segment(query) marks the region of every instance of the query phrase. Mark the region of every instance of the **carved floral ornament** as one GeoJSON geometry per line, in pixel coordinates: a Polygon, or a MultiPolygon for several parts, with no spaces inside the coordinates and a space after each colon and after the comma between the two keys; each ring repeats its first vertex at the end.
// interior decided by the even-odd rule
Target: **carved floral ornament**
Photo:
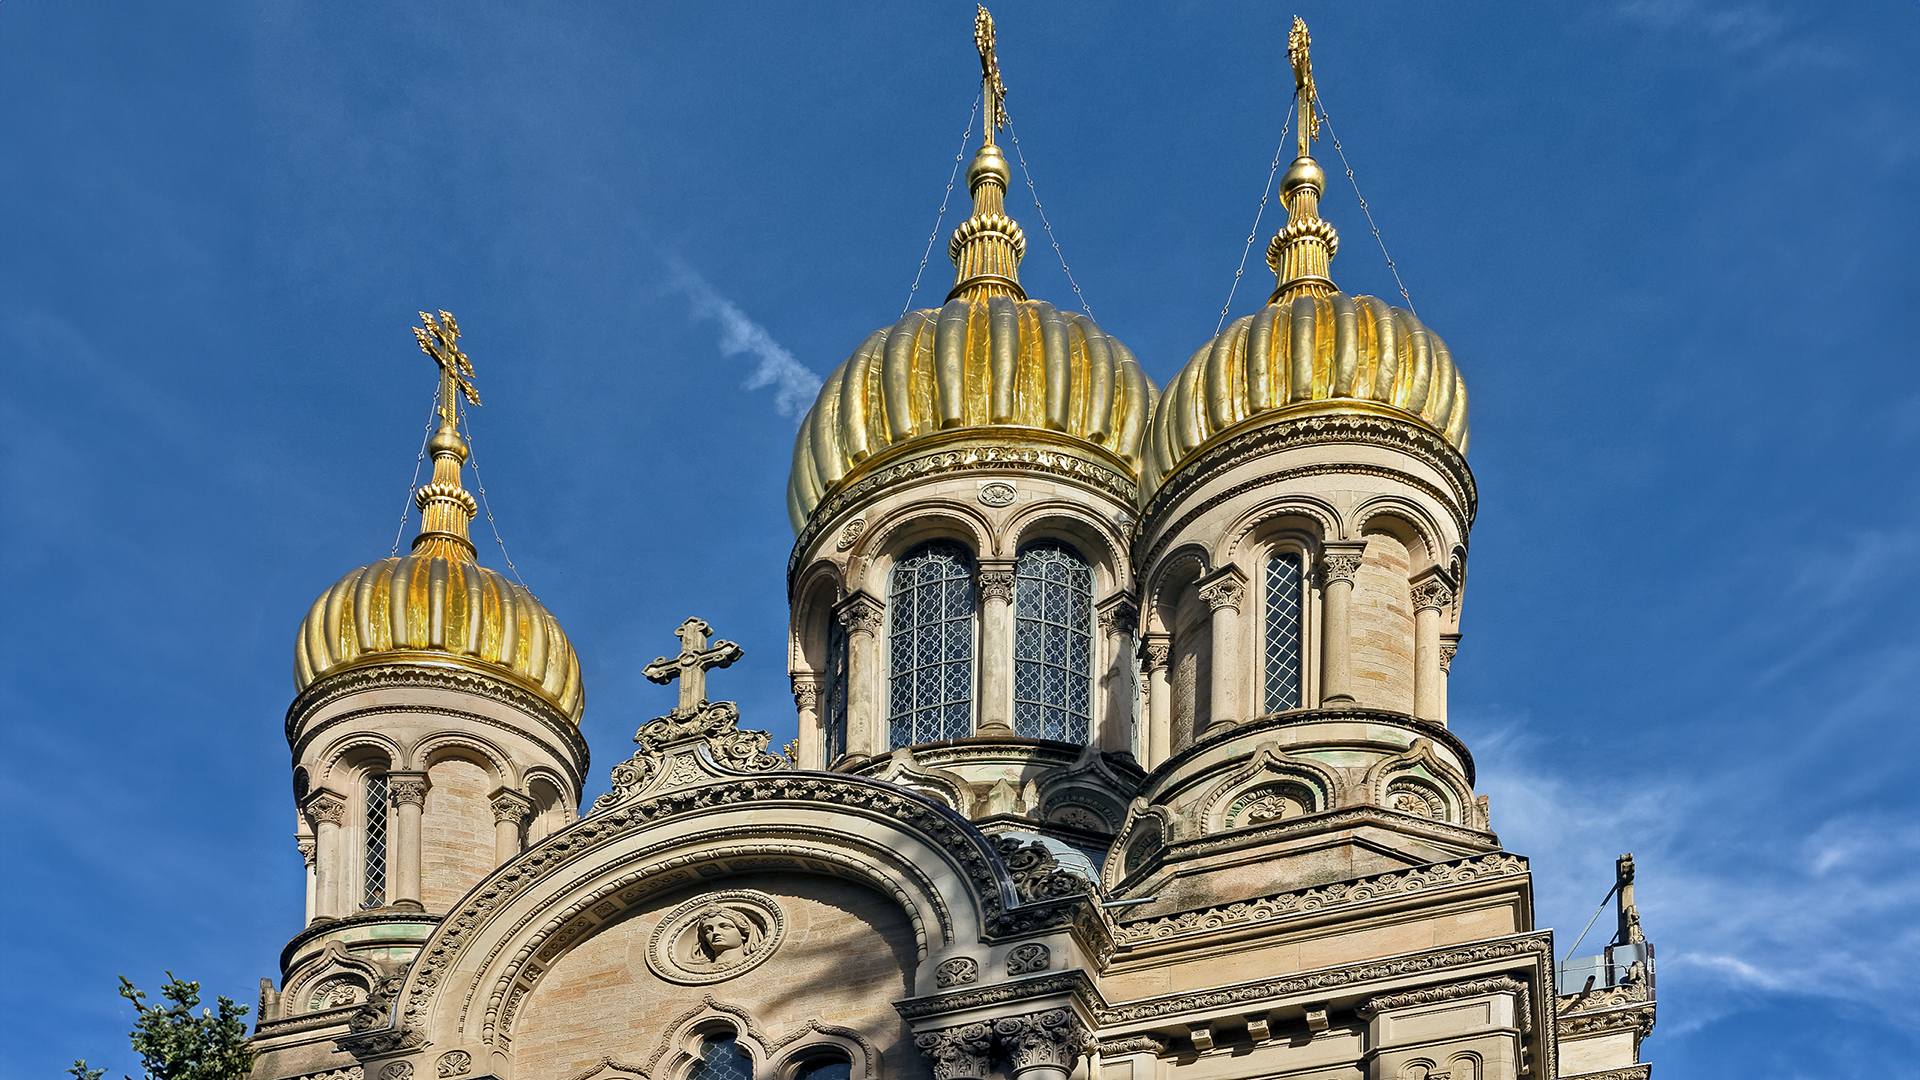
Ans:
{"type": "Polygon", "coordinates": [[[739,889],[704,894],[680,905],[662,918],[648,941],[646,963],[660,978],[685,985],[698,985],[722,981],[743,974],[769,959],[784,938],[787,924],[784,912],[772,897],[758,891],[739,889]]]}
{"type": "Polygon", "coordinates": [[[989,1074],[990,1060],[996,1052],[1006,1060],[1008,1074],[1015,1075],[1036,1068],[1067,1070],[1092,1047],[1088,1031],[1069,1008],[1057,1008],[924,1032],[915,1037],[916,1045],[932,1064],[935,1080],[979,1080],[989,1074]]]}
{"type": "Polygon", "coordinates": [[[977,576],[977,587],[982,600],[995,600],[1005,603],[1012,603],[1016,581],[1016,573],[1011,570],[981,570],[977,576]]]}

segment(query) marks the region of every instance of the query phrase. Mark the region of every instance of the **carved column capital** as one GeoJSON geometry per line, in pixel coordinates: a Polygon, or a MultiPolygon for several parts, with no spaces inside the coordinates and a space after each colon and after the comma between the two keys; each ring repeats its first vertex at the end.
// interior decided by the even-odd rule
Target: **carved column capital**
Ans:
{"type": "Polygon", "coordinates": [[[1441,635],[1441,643],[1439,648],[1440,666],[1442,671],[1450,674],[1450,663],[1456,654],[1461,636],[1457,634],[1441,635]]]}
{"type": "Polygon", "coordinates": [[[1360,550],[1345,550],[1329,549],[1322,554],[1320,566],[1324,581],[1328,583],[1343,582],[1351,585],[1364,557],[1360,550]]]}
{"type": "Polygon", "coordinates": [[[813,709],[817,704],[821,681],[818,676],[810,674],[795,674],[790,677],[792,692],[797,710],[813,709]]]}
{"type": "Polygon", "coordinates": [[[920,1033],[915,1039],[915,1045],[932,1063],[935,1080],[981,1080],[987,1075],[989,1054],[992,1048],[994,1029],[986,1021],[920,1033]]]}
{"type": "Polygon", "coordinates": [[[1098,622],[1101,628],[1110,636],[1132,636],[1138,624],[1139,611],[1136,605],[1128,598],[1122,596],[1115,602],[1110,603],[1099,611],[1098,622]]]}
{"type": "Polygon", "coordinates": [[[1430,575],[1411,584],[1410,591],[1412,606],[1415,611],[1426,609],[1444,609],[1451,604],[1454,592],[1452,586],[1443,578],[1437,575],[1430,575]]]}
{"type": "Polygon", "coordinates": [[[1244,594],[1244,586],[1241,582],[1229,578],[1212,581],[1198,588],[1198,594],[1215,611],[1226,609],[1238,610],[1244,594]]]}
{"type": "Polygon", "coordinates": [[[1084,1051],[1089,1034],[1069,1008],[1059,1008],[998,1019],[993,1024],[1011,1071],[1016,1075],[1030,1069],[1041,1068],[1069,1071],[1084,1051]]]}
{"type": "Polygon", "coordinates": [[[534,805],[531,798],[509,789],[502,789],[492,795],[490,800],[496,824],[503,823],[523,824],[532,816],[534,805]]]}
{"type": "Polygon", "coordinates": [[[310,837],[301,837],[296,839],[296,847],[302,857],[304,865],[311,870],[315,865],[317,850],[317,843],[315,839],[310,837]]]}
{"type": "Polygon", "coordinates": [[[1015,587],[1016,575],[1013,569],[988,568],[984,565],[977,574],[977,587],[982,600],[996,600],[1007,603],[1012,602],[1015,587]]]}
{"type": "Polygon", "coordinates": [[[861,592],[849,597],[836,608],[835,615],[849,634],[863,634],[870,637],[877,636],[883,626],[884,606],[870,595],[861,592]]]}
{"type": "Polygon", "coordinates": [[[1145,634],[1140,651],[1141,663],[1143,672],[1147,673],[1167,667],[1170,659],[1172,642],[1170,635],[1161,633],[1145,634]]]}
{"type": "Polygon", "coordinates": [[[387,773],[387,781],[389,798],[392,805],[397,807],[403,804],[423,806],[428,789],[428,781],[425,773],[387,773]]]}
{"type": "Polygon", "coordinates": [[[344,800],[326,791],[321,791],[310,797],[302,810],[311,826],[317,829],[322,823],[338,826],[345,824],[347,806],[344,800]]]}

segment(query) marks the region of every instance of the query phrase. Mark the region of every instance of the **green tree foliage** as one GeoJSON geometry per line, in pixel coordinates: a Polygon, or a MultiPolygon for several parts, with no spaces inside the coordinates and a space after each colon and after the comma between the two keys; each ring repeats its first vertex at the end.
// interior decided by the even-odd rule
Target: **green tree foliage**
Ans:
{"type": "MultiPolygon", "coordinates": [[[[223,996],[217,998],[216,1009],[202,1008],[197,1017],[192,1010],[200,1004],[200,983],[179,980],[169,971],[161,993],[168,1006],[147,1005],[147,996],[122,975],[119,993],[135,1005],[138,1017],[130,1038],[133,1049],[141,1056],[145,1080],[244,1080],[251,1070],[254,1054],[247,1040],[243,1018],[248,1009],[223,996]]],[[[104,1068],[90,1068],[80,1059],[67,1072],[77,1080],[101,1080],[104,1068]]]]}

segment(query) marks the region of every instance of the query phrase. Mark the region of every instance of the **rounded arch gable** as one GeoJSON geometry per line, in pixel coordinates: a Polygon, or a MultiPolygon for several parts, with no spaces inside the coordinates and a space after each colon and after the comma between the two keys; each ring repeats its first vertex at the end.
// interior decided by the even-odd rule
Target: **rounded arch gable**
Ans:
{"type": "Polygon", "coordinates": [[[941,539],[955,541],[968,549],[974,559],[992,558],[996,541],[991,523],[973,507],[949,499],[929,499],[903,508],[869,527],[852,550],[846,574],[847,593],[864,590],[875,596],[884,596],[891,568],[907,551],[920,544],[941,539]]]}
{"type": "Polygon", "coordinates": [[[1044,540],[1057,540],[1072,547],[1095,568],[1102,579],[1097,584],[1097,595],[1104,596],[1117,591],[1130,591],[1133,584],[1131,571],[1124,540],[1116,535],[1113,525],[1079,504],[1063,500],[1043,500],[1025,506],[1005,525],[1001,549],[1004,554],[1015,555],[1030,544],[1044,540]]]}

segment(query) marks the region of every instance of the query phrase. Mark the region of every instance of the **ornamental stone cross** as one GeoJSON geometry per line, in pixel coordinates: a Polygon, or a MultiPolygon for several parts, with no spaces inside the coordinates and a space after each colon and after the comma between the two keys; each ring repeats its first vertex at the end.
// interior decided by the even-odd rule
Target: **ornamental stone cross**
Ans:
{"type": "Polygon", "coordinates": [[[743,655],[743,650],[732,641],[718,640],[709,645],[708,637],[712,631],[711,626],[699,618],[689,618],[674,633],[681,639],[681,650],[676,657],[661,656],[643,669],[643,673],[650,681],[663,685],[679,679],[678,714],[689,714],[706,702],[705,677],[708,669],[728,667],[743,655]]]}

